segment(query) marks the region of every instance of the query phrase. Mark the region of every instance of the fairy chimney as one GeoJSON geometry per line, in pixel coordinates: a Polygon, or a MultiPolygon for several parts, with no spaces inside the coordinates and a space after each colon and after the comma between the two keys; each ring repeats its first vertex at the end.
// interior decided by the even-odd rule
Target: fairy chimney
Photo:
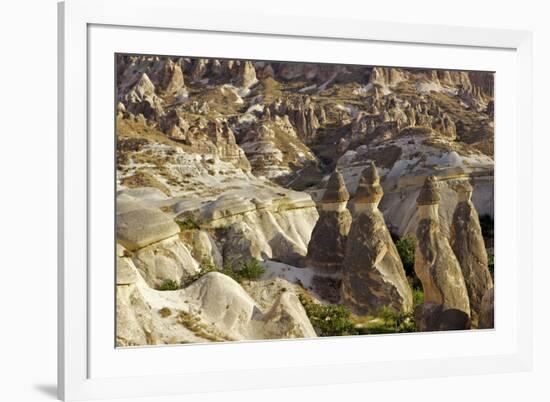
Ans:
{"type": "Polygon", "coordinates": [[[349,194],[347,190],[343,176],[338,170],[335,170],[328,182],[320,205],[319,218],[313,230],[311,238],[308,247],[307,260],[310,265],[320,268],[330,270],[339,270],[344,256],[345,246],[352,219],[349,211],[346,206],[349,199],[349,194]]]}
{"type": "Polygon", "coordinates": [[[478,215],[471,199],[473,189],[469,182],[463,182],[453,187],[458,196],[458,201],[453,216],[451,228],[451,246],[459,262],[468,292],[470,305],[472,326],[477,327],[482,304],[482,299],[487,290],[493,287],[493,281],[488,268],[488,259],[478,215]]]}
{"type": "Polygon", "coordinates": [[[346,246],[341,287],[341,294],[342,300],[351,310],[360,315],[374,314],[384,307],[388,307],[396,311],[409,311],[412,307],[412,292],[407,280],[401,260],[378,206],[383,194],[379,176],[373,162],[363,172],[354,199],[354,215],[346,246]]]}
{"type": "Polygon", "coordinates": [[[418,307],[415,312],[415,318],[420,330],[426,331],[452,329],[465,329],[470,327],[470,307],[467,289],[459,263],[447,239],[441,232],[439,223],[438,208],[440,198],[435,177],[429,176],[420,191],[417,201],[419,220],[416,232],[415,271],[422,284],[424,295],[424,304],[418,307]]]}

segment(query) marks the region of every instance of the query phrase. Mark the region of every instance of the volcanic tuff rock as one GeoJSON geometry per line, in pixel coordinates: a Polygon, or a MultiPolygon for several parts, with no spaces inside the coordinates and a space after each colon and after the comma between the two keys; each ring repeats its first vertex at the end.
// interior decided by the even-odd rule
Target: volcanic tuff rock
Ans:
{"type": "Polygon", "coordinates": [[[310,241],[308,246],[307,259],[311,266],[330,269],[339,269],[344,258],[347,236],[350,229],[352,219],[350,213],[346,207],[349,197],[344,180],[340,172],[336,170],[331,176],[328,182],[320,207],[320,216],[313,230],[310,241]]]}
{"type": "Polygon", "coordinates": [[[341,291],[343,302],[358,314],[377,313],[384,305],[396,311],[409,311],[412,307],[412,292],[406,278],[403,266],[395,245],[387,228],[382,213],[376,208],[383,195],[375,165],[372,164],[363,171],[355,197],[353,220],[346,245],[341,291]]]}
{"type": "MultiPolygon", "coordinates": [[[[128,346],[253,339],[268,339],[316,336],[305,312],[294,294],[287,292],[282,294],[277,302],[266,310],[260,307],[244,290],[238,283],[223,274],[212,272],[205,275],[185,288],[173,291],[157,291],[150,288],[136,272],[136,282],[117,286],[117,346],[128,346]]],[[[130,269],[135,269],[130,261],[130,269]]]]}
{"type": "Polygon", "coordinates": [[[494,288],[489,288],[486,292],[482,299],[481,307],[479,317],[479,329],[490,329],[494,328],[494,288]]]}
{"type": "Polygon", "coordinates": [[[471,316],[472,326],[476,327],[481,309],[482,299],[487,290],[493,287],[493,282],[488,267],[488,262],[487,253],[477,213],[471,201],[472,188],[468,181],[455,186],[459,200],[453,216],[451,231],[451,246],[460,264],[468,292],[471,311],[471,316]]]}
{"type": "Polygon", "coordinates": [[[416,231],[415,272],[422,283],[425,303],[434,303],[442,306],[438,328],[427,328],[427,330],[448,329],[469,329],[470,307],[467,290],[460,266],[447,239],[442,235],[439,227],[438,206],[440,198],[438,192],[436,179],[431,176],[426,179],[417,199],[420,220],[416,231]]]}

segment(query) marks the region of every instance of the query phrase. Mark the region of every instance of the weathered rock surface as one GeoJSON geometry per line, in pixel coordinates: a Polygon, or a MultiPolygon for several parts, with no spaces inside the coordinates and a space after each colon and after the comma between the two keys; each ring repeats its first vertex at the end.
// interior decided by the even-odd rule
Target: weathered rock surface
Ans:
{"type": "Polygon", "coordinates": [[[200,263],[204,261],[208,261],[219,267],[223,267],[223,258],[216,242],[213,238],[207,231],[196,229],[188,230],[182,232],[181,236],[183,240],[189,247],[193,258],[200,263]]]}
{"type": "Polygon", "coordinates": [[[171,218],[159,210],[136,201],[127,197],[119,197],[117,200],[117,225],[116,229],[117,239],[124,247],[130,250],[135,250],[175,235],[179,233],[179,227],[171,218]]]}
{"type": "Polygon", "coordinates": [[[435,177],[428,177],[417,198],[420,219],[416,233],[417,240],[415,254],[415,272],[422,283],[425,303],[434,303],[442,306],[439,328],[431,328],[431,330],[444,329],[464,329],[469,328],[470,308],[468,293],[459,263],[447,239],[442,234],[439,227],[439,220],[437,210],[440,198],[437,188],[437,183],[435,177]]]}
{"type": "Polygon", "coordinates": [[[152,244],[135,251],[132,258],[138,270],[150,287],[157,288],[161,286],[167,281],[173,281],[179,284],[186,278],[191,276],[197,272],[199,265],[185,245],[177,235],[152,244]]]}
{"type": "Polygon", "coordinates": [[[307,317],[305,310],[298,298],[294,293],[286,291],[281,294],[278,300],[272,308],[267,313],[264,318],[262,331],[267,339],[302,338],[317,337],[311,323],[307,317]]]}
{"type": "Polygon", "coordinates": [[[138,279],[135,283],[117,286],[117,346],[131,346],[173,343],[204,342],[251,339],[273,339],[316,336],[304,310],[297,298],[292,292],[283,292],[274,304],[264,311],[236,281],[220,273],[211,272],[201,277],[186,288],[174,291],[158,291],[151,289],[135,270],[138,279]]]}
{"type": "Polygon", "coordinates": [[[471,198],[472,188],[468,181],[460,184],[454,187],[458,194],[458,203],[454,212],[451,230],[451,246],[460,264],[468,292],[471,311],[471,319],[473,327],[477,327],[478,319],[481,309],[482,299],[487,290],[493,287],[493,283],[491,275],[488,268],[488,259],[484,241],[477,213],[470,199],[471,198]]]}
{"type": "Polygon", "coordinates": [[[482,299],[480,312],[479,317],[479,329],[494,329],[494,288],[489,288],[485,293],[482,299]]]}
{"type": "Polygon", "coordinates": [[[346,206],[349,197],[343,177],[339,171],[335,171],[331,176],[328,182],[320,207],[320,216],[313,230],[308,246],[307,259],[309,264],[315,267],[323,268],[333,270],[339,270],[343,261],[345,252],[347,238],[351,225],[352,220],[351,215],[346,206]]]}
{"type": "Polygon", "coordinates": [[[394,243],[384,221],[383,216],[377,206],[383,194],[375,167],[372,163],[363,173],[355,196],[354,215],[346,246],[341,289],[342,297],[345,304],[358,314],[364,314],[375,313],[385,306],[389,307],[396,311],[409,311],[412,307],[412,292],[406,278],[402,263],[394,243]]]}

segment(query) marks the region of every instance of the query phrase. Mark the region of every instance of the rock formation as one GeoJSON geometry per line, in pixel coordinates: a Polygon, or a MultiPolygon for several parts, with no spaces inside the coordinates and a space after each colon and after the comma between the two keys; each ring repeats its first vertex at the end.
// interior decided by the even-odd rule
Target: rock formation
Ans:
{"type": "Polygon", "coordinates": [[[430,176],[426,180],[417,198],[419,221],[416,233],[417,240],[415,254],[415,272],[422,283],[425,305],[420,307],[415,313],[417,322],[430,322],[431,326],[424,328],[420,325],[423,330],[431,330],[466,329],[470,327],[470,308],[468,293],[459,263],[447,239],[441,232],[439,225],[438,207],[440,199],[437,188],[436,177],[430,176]],[[440,311],[432,307],[426,308],[432,304],[441,307],[440,311]],[[439,317],[426,317],[426,315],[439,315],[439,317]]]}
{"type": "Polygon", "coordinates": [[[477,213],[471,201],[471,197],[473,189],[469,182],[462,182],[454,186],[458,196],[458,202],[453,215],[451,230],[451,246],[460,264],[462,272],[468,292],[471,312],[471,321],[473,327],[477,327],[478,319],[481,310],[482,298],[489,288],[493,288],[493,282],[488,267],[488,262],[487,253],[477,213]]]}
{"type": "Polygon", "coordinates": [[[380,179],[375,166],[372,162],[363,172],[354,199],[353,221],[348,237],[343,265],[343,273],[341,291],[343,302],[358,314],[372,314],[378,312],[381,308],[386,306],[396,311],[409,311],[412,306],[412,292],[406,278],[402,263],[389,231],[386,226],[383,215],[378,209],[378,205],[383,195],[380,179]]]}
{"type": "Polygon", "coordinates": [[[485,293],[482,299],[480,311],[479,316],[479,329],[492,329],[495,327],[494,324],[494,288],[489,288],[485,293]]]}
{"type": "Polygon", "coordinates": [[[327,184],[320,207],[319,219],[314,227],[308,247],[307,259],[309,265],[316,267],[332,270],[339,270],[344,258],[346,243],[352,220],[351,215],[346,206],[349,199],[349,194],[346,188],[343,177],[340,172],[336,170],[331,176],[327,184]]]}

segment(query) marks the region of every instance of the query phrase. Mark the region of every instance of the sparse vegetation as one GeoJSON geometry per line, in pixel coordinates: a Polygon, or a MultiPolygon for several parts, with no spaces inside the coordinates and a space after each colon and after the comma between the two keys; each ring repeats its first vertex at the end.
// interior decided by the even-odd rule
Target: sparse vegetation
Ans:
{"type": "Polygon", "coordinates": [[[195,281],[206,274],[212,272],[218,272],[228,276],[237,282],[241,283],[245,280],[249,281],[258,279],[266,271],[256,259],[251,259],[247,261],[236,263],[227,263],[222,267],[217,266],[209,259],[201,260],[200,271],[194,275],[188,278],[185,282],[185,286],[195,281]]]}
{"type": "Polygon", "coordinates": [[[176,222],[180,228],[181,231],[189,230],[200,229],[200,226],[193,218],[189,217],[183,220],[176,220],[176,222]]]}
{"type": "Polygon", "coordinates": [[[167,307],[163,307],[163,308],[159,310],[159,315],[163,318],[170,317],[168,316],[172,315],[172,311],[167,307]]]}
{"type": "Polygon", "coordinates": [[[167,279],[157,288],[157,290],[162,291],[171,291],[178,290],[181,288],[179,283],[177,281],[173,280],[167,279]]]}
{"type": "Polygon", "coordinates": [[[325,336],[357,335],[361,333],[356,329],[355,325],[351,319],[351,311],[344,306],[327,304],[329,305],[316,303],[310,298],[302,294],[299,298],[313,327],[319,336],[325,336]]]}

